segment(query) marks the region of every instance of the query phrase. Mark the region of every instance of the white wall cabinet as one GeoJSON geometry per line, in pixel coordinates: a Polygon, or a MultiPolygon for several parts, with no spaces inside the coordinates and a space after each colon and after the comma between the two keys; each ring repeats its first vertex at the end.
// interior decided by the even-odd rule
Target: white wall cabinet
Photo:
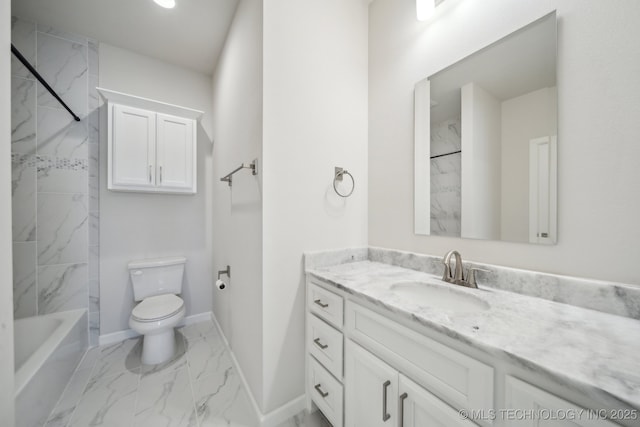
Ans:
{"type": "Polygon", "coordinates": [[[122,105],[113,105],[113,111],[112,128],[113,132],[109,170],[111,174],[109,181],[109,189],[125,189],[130,188],[153,189],[155,185],[155,173],[154,169],[156,154],[156,132],[155,113],[149,111],[122,105]]]}
{"type": "Polygon", "coordinates": [[[98,89],[107,102],[108,132],[108,189],[116,191],[195,194],[197,190],[197,120],[203,113],[199,111],[103,89],[98,89]]]}

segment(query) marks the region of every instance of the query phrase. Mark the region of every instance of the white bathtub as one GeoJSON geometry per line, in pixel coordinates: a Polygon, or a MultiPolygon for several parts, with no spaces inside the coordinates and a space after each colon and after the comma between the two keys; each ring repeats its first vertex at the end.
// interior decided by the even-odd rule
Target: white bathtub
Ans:
{"type": "Polygon", "coordinates": [[[29,427],[42,426],[62,393],[88,346],[88,327],[86,310],[82,309],[44,315],[16,320],[14,324],[15,350],[15,385],[16,407],[16,427],[29,427]]]}

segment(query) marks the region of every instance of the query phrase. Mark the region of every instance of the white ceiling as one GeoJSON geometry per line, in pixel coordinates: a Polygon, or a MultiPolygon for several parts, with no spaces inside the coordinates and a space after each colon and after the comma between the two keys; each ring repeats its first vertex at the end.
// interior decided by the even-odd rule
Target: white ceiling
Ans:
{"type": "Polygon", "coordinates": [[[12,14],[18,17],[54,27],[59,30],[81,34],[85,36],[207,74],[212,74],[219,55],[222,49],[238,0],[176,0],[177,6],[173,9],[165,9],[158,6],[151,0],[12,0],[12,14]]]}

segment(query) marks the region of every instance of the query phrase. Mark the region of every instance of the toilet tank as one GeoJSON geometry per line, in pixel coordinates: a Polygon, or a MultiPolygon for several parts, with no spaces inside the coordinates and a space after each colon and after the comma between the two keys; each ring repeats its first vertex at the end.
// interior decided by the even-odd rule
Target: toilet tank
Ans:
{"type": "Polygon", "coordinates": [[[145,298],[152,296],[166,294],[180,294],[182,289],[184,266],[186,262],[186,258],[182,257],[171,257],[169,258],[163,258],[139,260],[129,262],[128,267],[133,287],[135,301],[139,301],[145,298]]]}

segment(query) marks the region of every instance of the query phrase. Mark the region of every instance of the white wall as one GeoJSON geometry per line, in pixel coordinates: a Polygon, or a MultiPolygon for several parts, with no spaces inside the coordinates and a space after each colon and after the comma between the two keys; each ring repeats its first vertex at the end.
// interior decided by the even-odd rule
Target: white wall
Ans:
{"type": "Polygon", "coordinates": [[[264,3],[264,111],[263,151],[264,161],[263,190],[263,296],[264,300],[263,349],[264,392],[263,409],[268,411],[304,393],[304,285],[302,251],[367,244],[367,60],[368,2],[364,0],[272,0],[264,3]],[[339,198],[332,190],[334,166],[344,167],[355,176],[356,186],[353,195],[346,199],[339,198]]]}
{"type": "Polygon", "coordinates": [[[449,0],[450,6],[437,12],[434,21],[421,23],[415,20],[415,0],[376,0],[370,7],[369,70],[369,244],[440,255],[453,248],[460,250],[466,259],[557,273],[634,283],[640,283],[637,261],[640,257],[640,228],[636,225],[640,214],[640,198],[631,196],[640,194],[640,171],[636,165],[640,154],[640,80],[637,76],[640,68],[640,2],[628,0],[550,0],[531,2],[504,0],[471,1],[449,0]],[[556,7],[559,21],[558,96],[558,183],[558,244],[553,247],[413,235],[413,87],[416,82],[498,39],[548,12],[556,7]]]}
{"type": "Polygon", "coordinates": [[[10,55],[11,5],[9,1],[5,1],[0,4],[0,22],[5,23],[0,26],[0,49],[5,53],[0,56],[0,90],[5,96],[0,97],[0,164],[4,165],[0,169],[0,212],[0,253],[0,385],[0,418],[3,424],[9,426],[13,425],[14,415],[14,357],[13,316],[12,237],[11,204],[11,139],[11,97],[5,95],[11,93],[10,62],[10,55]]]}
{"type": "Polygon", "coordinates": [[[213,295],[213,311],[242,369],[256,402],[262,402],[262,207],[261,176],[255,177],[246,169],[234,175],[232,188],[218,179],[241,164],[257,158],[261,167],[262,129],[262,0],[241,0],[239,4],[213,78],[213,138],[214,142],[212,190],[215,202],[213,212],[213,271],[223,270],[227,264],[231,266],[232,278],[222,277],[229,285],[225,291],[215,291],[213,295]]]}
{"type": "Polygon", "coordinates": [[[461,88],[461,148],[462,152],[461,169],[461,235],[467,238],[500,239],[501,191],[500,179],[501,175],[501,103],[490,93],[472,81],[461,88]]]}
{"type": "Polygon", "coordinates": [[[501,233],[501,240],[525,242],[529,240],[529,143],[532,138],[557,135],[557,115],[556,88],[540,89],[502,102],[502,133],[502,175],[509,178],[502,180],[501,233]]]}
{"type": "MultiPolygon", "coordinates": [[[[197,195],[167,195],[113,192],[106,189],[106,132],[101,132],[100,175],[100,285],[101,335],[129,329],[128,321],[134,301],[127,269],[128,260],[177,255],[184,255],[187,259],[182,295],[189,315],[210,311],[212,290],[211,239],[212,202],[211,197],[211,141],[209,137],[211,122],[211,77],[102,43],[99,56],[100,87],[197,109],[206,112],[198,128],[197,195]]],[[[101,129],[106,130],[106,109],[102,113],[101,129]]]]}

